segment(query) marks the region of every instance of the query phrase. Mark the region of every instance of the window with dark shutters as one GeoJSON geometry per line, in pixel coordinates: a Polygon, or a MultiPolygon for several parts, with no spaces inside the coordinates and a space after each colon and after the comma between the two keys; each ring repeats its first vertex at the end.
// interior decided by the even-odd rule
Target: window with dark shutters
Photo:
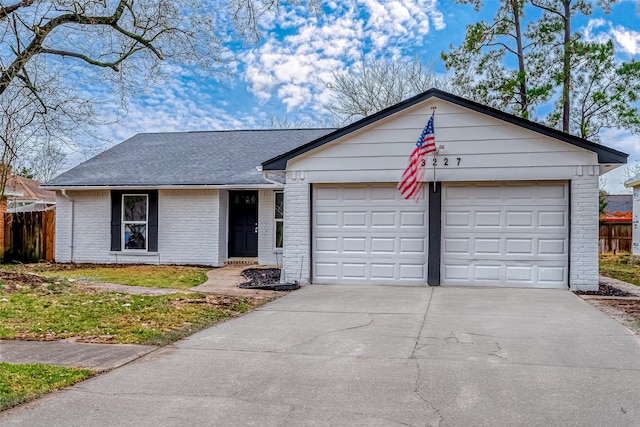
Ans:
{"type": "Polygon", "coordinates": [[[131,191],[111,190],[111,251],[122,251],[124,241],[124,250],[145,250],[149,252],[156,252],[158,248],[158,190],[144,191],[131,191]],[[129,209],[122,209],[129,205],[129,209]],[[138,212],[142,210],[146,211],[144,213],[138,212]]]}

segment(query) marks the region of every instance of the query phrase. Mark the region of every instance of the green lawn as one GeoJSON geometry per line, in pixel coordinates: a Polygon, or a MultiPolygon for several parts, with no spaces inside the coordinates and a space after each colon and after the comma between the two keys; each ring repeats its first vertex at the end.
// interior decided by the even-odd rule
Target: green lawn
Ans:
{"type": "Polygon", "coordinates": [[[629,254],[616,255],[608,254],[601,254],[599,262],[599,270],[601,274],[610,277],[633,284],[640,287],[640,262],[633,263],[629,254]]]}
{"type": "Polygon", "coordinates": [[[4,410],[11,407],[39,397],[52,391],[81,381],[93,375],[94,371],[83,369],[71,368],[37,364],[19,364],[15,365],[6,363],[0,363],[0,410],[4,410]]]}
{"type": "Polygon", "coordinates": [[[218,297],[195,294],[176,294],[160,296],[146,296],[122,294],[110,292],[84,293],[70,289],[63,292],[35,293],[30,289],[5,294],[0,291],[0,339],[58,340],[73,337],[92,342],[131,343],[155,345],[165,345],[219,321],[248,310],[256,303],[242,297],[218,297]]]}
{"type": "Polygon", "coordinates": [[[121,265],[99,265],[95,266],[55,264],[24,264],[26,265],[14,266],[4,265],[3,269],[10,271],[31,272],[47,277],[52,277],[100,282],[107,282],[135,286],[162,288],[187,289],[202,284],[207,280],[206,273],[210,268],[183,266],[121,265]]]}

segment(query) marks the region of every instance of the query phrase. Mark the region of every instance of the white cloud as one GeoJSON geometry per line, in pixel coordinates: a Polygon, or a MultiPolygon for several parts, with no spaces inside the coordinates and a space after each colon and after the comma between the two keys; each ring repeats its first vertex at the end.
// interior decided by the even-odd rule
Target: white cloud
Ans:
{"type": "Polygon", "coordinates": [[[584,36],[587,41],[593,41],[602,43],[610,40],[614,41],[618,50],[631,55],[636,55],[640,54],[640,32],[629,29],[621,25],[615,25],[603,19],[590,19],[584,30],[584,36]]]}
{"type": "Polygon", "coordinates": [[[243,58],[245,68],[244,77],[248,84],[249,91],[264,102],[272,100],[274,96],[291,111],[295,108],[309,108],[319,111],[330,95],[323,81],[330,81],[332,73],[345,70],[361,59],[363,55],[401,59],[413,57],[418,47],[423,46],[432,27],[438,30],[445,28],[443,15],[438,9],[438,0],[348,0],[341,2],[329,2],[325,4],[324,12],[317,16],[310,14],[305,8],[293,7],[284,11],[276,20],[275,26],[288,30],[280,36],[275,32],[257,48],[243,58]]]}
{"type": "Polygon", "coordinates": [[[635,31],[626,29],[621,26],[616,26],[611,29],[611,32],[617,44],[622,47],[624,51],[632,55],[640,54],[640,32],[635,31]]]}

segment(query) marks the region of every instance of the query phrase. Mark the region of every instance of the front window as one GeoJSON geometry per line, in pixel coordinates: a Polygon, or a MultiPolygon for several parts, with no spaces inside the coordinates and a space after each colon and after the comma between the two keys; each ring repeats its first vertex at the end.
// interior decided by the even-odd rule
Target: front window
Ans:
{"type": "Polygon", "coordinates": [[[148,195],[123,195],[123,201],[122,205],[123,209],[122,216],[124,247],[126,249],[147,250],[147,230],[148,208],[148,195]]]}
{"type": "Polygon", "coordinates": [[[283,192],[275,192],[275,248],[279,249],[283,248],[284,230],[284,197],[283,192]]]}

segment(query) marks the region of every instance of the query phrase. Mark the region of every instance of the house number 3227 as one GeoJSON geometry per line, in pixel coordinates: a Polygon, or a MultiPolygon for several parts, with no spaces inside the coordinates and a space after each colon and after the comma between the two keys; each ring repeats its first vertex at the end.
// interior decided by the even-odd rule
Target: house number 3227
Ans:
{"type": "Polygon", "coordinates": [[[432,166],[438,166],[440,160],[443,166],[459,166],[461,162],[461,158],[459,157],[454,158],[456,159],[450,159],[446,157],[440,159],[436,157],[435,156],[432,160],[432,166]]]}

